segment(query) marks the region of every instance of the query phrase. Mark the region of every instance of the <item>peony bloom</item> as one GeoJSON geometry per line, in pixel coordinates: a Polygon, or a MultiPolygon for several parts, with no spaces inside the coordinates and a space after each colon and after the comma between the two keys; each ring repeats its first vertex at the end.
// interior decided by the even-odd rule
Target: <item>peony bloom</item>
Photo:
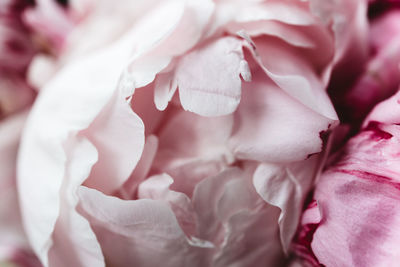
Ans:
{"type": "MultiPolygon", "coordinates": [[[[370,13],[373,15],[370,21],[369,34],[369,55],[366,64],[361,66],[361,73],[358,75],[352,75],[352,85],[348,86],[343,86],[343,81],[334,77],[331,87],[333,98],[341,118],[342,122],[351,124],[353,128],[357,129],[365,117],[376,104],[394,94],[397,90],[400,79],[400,71],[399,67],[400,61],[400,30],[400,10],[392,7],[400,6],[400,1],[383,1],[372,1],[369,7],[370,13]]],[[[348,66],[343,66],[342,70],[347,72],[348,66]]]]}
{"type": "Polygon", "coordinates": [[[400,93],[377,106],[367,118],[361,131],[347,143],[345,147],[333,157],[332,164],[322,175],[317,185],[314,195],[314,200],[304,213],[301,223],[302,227],[295,245],[298,254],[314,266],[321,264],[328,266],[397,266],[399,258],[398,249],[399,243],[397,231],[397,225],[399,221],[398,204],[398,180],[400,163],[398,158],[400,134],[399,121],[399,105],[400,93]]]}
{"type": "MultiPolygon", "coordinates": [[[[30,79],[42,88],[30,114],[23,134],[18,166],[18,186],[25,228],[32,247],[44,266],[277,266],[284,262],[297,225],[304,199],[323,162],[324,133],[337,123],[337,116],[325,91],[332,70],[354,43],[363,43],[366,26],[364,1],[340,1],[330,4],[313,1],[206,0],[122,1],[117,5],[112,1],[71,1],[66,12],[66,22],[72,21],[67,36],[59,39],[52,29],[45,31],[57,46],[55,56],[50,58],[37,57],[30,69],[30,79]]],[[[29,17],[33,25],[46,25],[36,13],[48,2],[42,0],[29,17]]]]}
{"type": "Polygon", "coordinates": [[[398,184],[398,175],[399,111],[400,95],[398,89],[400,82],[399,11],[394,9],[400,2],[396,1],[371,1],[370,12],[372,19],[370,25],[370,44],[372,53],[364,72],[345,96],[347,108],[343,110],[348,122],[352,122],[352,126],[355,130],[361,123],[361,128],[356,135],[350,139],[344,147],[330,157],[326,169],[317,183],[313,199],[304,212],[293,247],[299,257],[298,261],[307,266],[397,266],[399,257],[396,226],[398,218],[396,207],[398,184]],[[377,102],[387,99],[374,107],[377,102]],[[367,116],[365,115],[373,108],[372,112],[367,116]],[[377,8],[385,5],[385,9],[377,8]]]}
{"type": "Polygon", "coordinates": [[[34,98],[35,93],[32,89],[26,82],[25,77],[28,66],[35,52],[35,47],[32,40],[29,35],[29,31],[22,20],[23,11],[30,5],[28,1],[18,0],[8,0],[0,2],[0,120],[5,118],[10,115],[22,110],[31,104],[34,98]]]}

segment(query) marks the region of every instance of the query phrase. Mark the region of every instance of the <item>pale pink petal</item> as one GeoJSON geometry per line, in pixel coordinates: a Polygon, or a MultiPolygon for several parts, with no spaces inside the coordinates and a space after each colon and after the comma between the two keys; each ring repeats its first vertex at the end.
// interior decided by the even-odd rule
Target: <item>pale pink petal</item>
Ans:
{"type": "Polygon", "coordinates": [[[279,211],[274,207],[265,205],[263,208],[255,211],[242,211],[232,216],[225,227],[226,235],[223,246],[220,252],[215,255],[213,265],[218,267],[231,266],[283,266],[283,257],[280,245],[276,223],[279,211]]]}
{"type": "Polygon", "coordinates": [[[137,53],[133,57],[133,61],[128,68],[134,77],[136,88],[142,87],[153,81],[156,75],[169,65],[173,58],[182,54],[194,46],[199,41],[212,13],[214,6],[211,0],[202,1],[190,0],[186,1],[178,0],[172,1],[163,1],[161,7],[152,9],[153,15],[146,17],[137,24],[136,28],[139,29],[135,33],[135,38],[139,40],[136,44],[136,49],[137,53]],[[154,21],[154,17],[159,18],[154,21]]]}
{"type": "Polygon", "coordinates": [[[279,40],[280,39],[263,37],[254,39],[255,48],[251,48],[253,55],[260,66],[271,79],[280,87],[289,94],[305,105],[324,116],[336,120],[337,116],[329,98],[325,91],[325,86],[321,77],[319,77],[312,64],[292,47],[279,40]],[[275,60],[279,57],[279,61],[275,60]]]}
{"type": "Polygon", "coordinates": [[[201,181],[195,188],[192,199],[194,208],[198,217],[198,233],[201,238],[208,240],[218,245],[222,244],[224,238],[224,234],[221,223],[219,220],[218,208],[218,204],[224,192],[224,187],[226,183],[234,179],[241,179],[242,172],[238,169],[229,169],[217,175],[201,181]]]}
{"type": "Polygon", "coordinates": [[[270,20],[271,21],[278,21],[286,24],[306,26],[314,24],[316,21],[315,17],[309,12],[308,3],[299,1],[294,2],[289,0],[259,1],[246,1],[241,0],[237,1],[218,1],[213,23],[210,28],[210,34],[214,34],[215,31],[231,22],[241,23],[270,20]]]}
{"type": "Polygon", "coordinates": [[[248,64],[244,59],[241,40],[230,37],[226,37],[205,45],[184,56],[178,64],[176,72],[176,77],[179,90],[179,94],[182,106],[186,110],[191,111],[203,116],[218,116],[230,114],[235,111],[240,101],[241,93],[241,83],[240,74],[243,77],[249,77],[249,69],[243,66],[248,64]]]}
{"type": "Polygon", "coordinates": [[[295,2],[288,0],[273,0],[271,1],[266,1],[260,5],[256,6],[251,6],[253,7],[245,10],[237,20],[240,21],[246,21],[263,20],[267,19],[280,21],[288,24],[299,25],[310,25],[315,23],[315,19],[309,11],[308,3],[302,3],[301,1],[295,2]]]}
{"type": "MultiPolygon", "coordinates": [[[[218,220],[225,223],[233,216],[238,213],[244,210],[251,210],[255,209],[260,199],[256,193],[253,186],[248,178],[249,175],[245,172],[238,174],[242,176],[241,178],[236,177],[233,179],[228,181],[224,184],[224,188],[216,207],[217,211],[218,220]]],[[[235,176],[233,173],[230,175],[235,176]]]]}
{"type": "Polygon", "coordinates": [[[292,45],[305,48],[314,48],[317,46],[316,41],[311,38],[304,33],[303,28],[295,27],[297,26],[283,24],[282,22],[271,20],[262,20],[260,21],[254,21],[243,23],[231,23],[226,26],[227,30],[233,34],[234,34],[240,31],[245,31],[248,35],[253,37],[257,36],[266,35],[270,35],[278,37],[292,45]]]}
{"type": "Polygon", "coordinates": [[[336,49],[335,58],[333,63],[338,63],[339,59],[346,61],[358,59],[357,62],[368,54],[368,47],[367,43],[368,33],[368,19],[366,15],[367,7],[367,1],[351,0],[326,1],[310,0],[309,3],[311,11],[328,25],[331,23],[334,32],[336,49]],[[346,56],[350,56],[347,59],[346,56]]]}
{"type": "MultiPolygon", "coordinates": [[[[233,122],[233,115],[210,118],[204,117],[190,112],[178,111],[169,118],[171,119],[163,118],[168,122],[165,126],[159,133],[159,151],[161,157],[169,155],[169,161],[190,159],[193,158],[200,158],[203,160],[211,160],[216,159],[228,162],[231,161],[231,154],[226,145],[229,138],[232,132],[233,122]],[[218,131],[214,130],[218,127],[218,131]]],[[[158,160],[156,158],[156,165],[158,160]]]]}
{"type": "Polygon", "coordinates": [[[166,73],[161,73],[157,76],[155,81],[154,96],[154,101],[156,106],[158,110],[165,110],[168,104],[171,100],[177,89],[177,81],[175,78],[175,72],[168,72],[166,73]]]}
{"type": "MultiPolygon", "coordinates": [[[[64,149],[67,144],[72,145],[68,149],[74,150],[74,146],[80,144],[75,142],[78,132],[87,128],[111,99],[116,90],[128,51],[120,48],[127,46],[123,42],[104,50],[100,53],[82,58],[64,67],[43,89],[32,110],[23,135],[19,159],[18,174],[18,182],[21,198],[22,211],[26,229],[32,246],[44,264],[48,264],[47,253],[51,245],[51,236],[60,211],[60,192],[63,182],[70,171],[65,164],[70,160],[64,149]]],[[[83,157],[82,165],[90,169],[94,163],[90,158],[83,157]]],[[[131,114],[123,119],[130,116],[134,124],[136,118],[131,114]]],[[[92,254],[90,257],[102,259],[99,255],[92,254]]],[[[132,169],[136,163],[133,158],[130,165],[132,169]]],[[[124,181],[118,180],[113,185],[120,184],[124,181]]],[[[133,138],[132,142],[136,144],[138,139],[133,138]]],[[[114,101],[126,101],[123,99],[114,99],[114,101]]],[[[81,182],[88,177],[81,177],[81,182]]],[[[70,212],[74,213],[72,204],[70,212]]],[[[121,144],[122,150],[126,144],[121,144]]],[[[131,131],[136,132],[136,128],[131,131]]]]}
{"type": "Polygon", "coordinates": [[[132,111],[129,105],[121,94],[118,89],[116,94],[102,111],[91,124],[88,129],[82,132],[94,145],[98,152],[98,161],[93,168],[90,177],[85,183],[86,186],[108,193],[112,192],[125,182],[131,173],[133,168],[140,159],[144,144],[144,128],[143,123],[139,117],[132,111]]]}
{"type": "Polygon", "coordinates": [[[48,264],[45,260],[44,265],[65,267],[70,266],[100,266],[105,266],[104,259],[100,246],[88,222],[84,217],[77,213],[75,209],[78,203],[77,189],[89,175],[92,166],[97,160],[98,153],[95,146],[83,137],[79,137],[72,141],[76,144],[66,143],[64,147],[66,152],[67,160],[65,164],[66,171],[62,186],[59,192],[60,206],[59,216],[55,225],[51,243],[47,243],[51,246],[48,253],[48,264]]]}
{"type": "Polygon", "coordinates": [[[278,265],[282,255],[282,251],[280,246],[278,226],[277,222],[279,214],[279,210],[275,207],[271,206],[260,199],[252,187],[249,173],[236,168],[231,168],[222,172],[216,176],[205,179],[196,186],[193,197],[193,204],[198,217],[198,229],[199,237],[203,238],[212,242],[219,248],[213,258],[212,266],[254,266],[258,264],[268,266],[278,265]]]}
{"type": "Polygon", "coordinates": [[[141,157],[137,165],[129,178],[125,183],[120,191],[123,198],[131,199],[135,194],[138,186],[147,176],[152,166],[154,158],[156,154],[158,147],[158,139],[155,135],[146,136],[146,140],[141,157]]]}
{"type": "Polygon", "coordinates": [[[171,157],[172,153],[165,153],[158,157],[155,165],[153,171],[157,173],[161,172],[165,172],[174,177],[174,182],[171,187],[172,189],[186,194],[187,196],[192,197],[196,185],[206,178],[214,176],[218,174],[222,171],[227,167],[226,163],[220,160],[204,160],[200,158],[196,158],[188,159],[180,161],[171,161],[171,157]]]}
{"type": "Polygon", "coordinates": [[[207,255],[212,250],[207,247],[202,247],[198,245],[193,245],[187,240],[176,219],[174,214],[165,202],[154,200],[148,200],[124,201],[117,198],[104,195],[97,191],[89,188],[82,187],[79,192],[82,211],[90,221],[93,228],[98,237],[105,255],[108,264],[114,266],[141,266],[145,267],[160,266],[182,267],[187,266],[207,266],[209,260],[207,255]]]}
{"type": "Polygon", "coordinates": [[[169,204],[171,209],[174,213],[178,221],[180,226],[185,233],[189,238],[196,235],[196,219],[194,211],[192,206],[191,201],[188,196],[181,192],[175,191],[170,188],[174,181],[173,178],[166,174],[159,174],[161,175],[156,175],[149,178],[145,181],[141,183],[138,189],[138,199],[146,199],[162,200],[169,204]]]}
{"type": "MultiPolygon", "coordinates": [[[[122,38],[126,38],[125,34],[131,31],[135,31],[136,44],[147,42],[145,45],[150,47],[158,38],[171,30],[171,26],[176,23],[173,21],[179,20],[182,3],[177,3],[180,1],[165,1],[150,0],[144,1],[136,0],[132,1],[126,0],[121,0],[117,6],[113,1],[103,0],[93,1],[91,0],[82,0],[78,1],[71,1],[70,9],[73,14],[78,16],[79,22],[68,36],[63,52],[63,57],[78,57],[88,53],[92,53],[122,38]],[[155,20],[151,21],[145,18],[156,16],[161,20],[155,20]],[[147,28],[153,35],[154,40],[150,34],[144,32],[143,27],[147,28]],[[171,2],[175,2],[175,11],[172,7],[174,3],[171,2]],[[167,12],[161,12],[163,8],[167,12]]],[[[131,43],[131,49],[135,48],[131,43]]]]}
{"type": "Polygon", "coordinates": [[[344,0],[330,1],[310,0],[309,3],[312,13],[323,21],[327,27],[331,28],[334,34],[335,54],[331,64],[327,66],[324,76],[324,84],[328,84],[331,80],[338,84],[334,89],[339,93],[343,94],[344,90],[362,70],[369,53],[368,37],[369,27],[368,19],[366,15],[367,11],[367,2],[358,0],[344,0]]]}
{"type": "Polygon", "coordinates": [[[334,120],[321,115],[301,103],[271,82],[263,73],[259,73],[254,81],[243,89],[243,100],[239,107],[235,118],[236,130],[233,134],[230,140],[230,146],[237,157],[243,159],[247,159],[280,163],[307,159],[309,155],[322,151],[322,141],[319,134],[328,129],[334,120]]]}
{"type": "Polygon", "coordinates": [[[156,134],[156,133],[162,125],[167,112],[163,112],[159,111],[154,103],[154,82],[144,87],[136,89],[134,95],[131,100],[131,106],[134,112],[140,117],[144,124],[145,128],[145,135],[147,136],[152,134],[156,134]]]}
{"type": "Polygon", "coordinates": [[[320,157],[314,156],[305,161],[291,163],[286,165],[278,164],[270,164],[264,163],[259,165],[254,174],[253,180],[255,189],[266,202],[280,208],[281,212],[279,216],[280,239],[285,252],[289,252],[289,246],[296,231],[303,206],[306,196],[311,188],[317,175],[320,164],[320,157]]]}

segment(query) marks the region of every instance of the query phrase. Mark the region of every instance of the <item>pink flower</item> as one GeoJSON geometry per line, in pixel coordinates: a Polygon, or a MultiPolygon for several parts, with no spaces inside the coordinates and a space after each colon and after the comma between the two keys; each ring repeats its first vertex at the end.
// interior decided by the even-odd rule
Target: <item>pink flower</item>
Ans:
{"type": "MultiPolygon", "coordinates": [[[[32,247],[45,266],[222,266],[276,266],[282,263],[296,229],[303,201],[323,161],[321,136],[337,122],[336,114],[325,91],[331,72],[354,41],[360,42],[364,35],[352,35],[365,29],[365,4],[360,1],[339,1],[335,4],[322,4],[317,1],[268,1],[212,0],[122,1],[117,5],[112,1],[88,1],[81,2],[72,1],[71,10],[82,17],[66,38],[50,79],[39,79],[45,84],[31,112],[23,135],[18,168],[18,183],[25,227],[32,247]]],[[[31,72],[39,75],[47,66],[33,65],[31,72]]]]}
{"type": "Polygon", "coordinates": [[[298,254],[314,266],[321,264],[328,266],[396,266],[399,258],[397,250],[399,243],[396,225],[400,219],[397,205],[399,185],[398,180],[398,174],[400,170],[398,157],[400,132],[399,123],[399,116],[395,117],[387,114],[394,113],[399,114],[399,92],[395,96],[377,106],[369,116],[359,134],[351,139],[343,149],[331,158],[333,163],[322,175],[317,185],[314,195],[314,200],[305,212],[301,223],[302,227],[295,245],[298,254]]]}
{"type": "MultiPolygon", "coordinates": [[[[353,128],[357,129],[365,117],[377,103],[389,97],[395,93],[398,87],[400,80],[400,51],[398,48],[400,44],[400,10],[391,7],[396,3],[400,5],[399,1],[376,1],[376,6],[385,3],[389,6],[385,12],[379,10],[370,21],[369,34],[369,54],[368,59],[365,65],[360,64],[357,68],[362,70],[360,74],[351,76],[351,86],[343,84],[343,78],[334,77],[331,86],[331,94],[343,123],[351,123],[353,128]]],[[[371,4],[369,8],[371,12],[376,9],[375,4],[371,4]]],[[[349,65],[344,65],[341,69],[346,73],[349,65]]]]}
{"type": "Polygon", "coordinates": [[[348,93],[347,98],[348,103],[352,103],[352,113],[360,120],[369,112],[374,105],[393,94],[396,90],[400,81],[399,77],[400,71],[399,67],[400,61],[400,50],[396,48],[400,45],[400,37],[399,39],[400,29],[399,25],[400,19],[400,11],[394,11],[381,18],[377,19],[371,27],[371,38],[372,50],[377,51],[375,56],[371,59],[366,67],[365,73],[361,76],[352,90],[348,93]]]}
{"type": "Polygon", "coordinates": [[[22,110],[31,104],[34,98],[35,94],[25,80],[25,76],[27,68],[35,52],[35,48],[29,34],[28,30],[22,21],[22,13],[29,5],[27,1],[11,0],[7,0],[0,3],[0,120],[10,115],[22,110]]]}

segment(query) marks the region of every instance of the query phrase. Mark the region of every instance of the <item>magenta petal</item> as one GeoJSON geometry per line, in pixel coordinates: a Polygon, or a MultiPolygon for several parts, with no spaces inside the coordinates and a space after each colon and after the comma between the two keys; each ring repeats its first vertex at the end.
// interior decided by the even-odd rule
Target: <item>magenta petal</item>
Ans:
{"type": "Polygon", "coordinates": [[[343,150],[337,155],[336,162],[323,174],[318,183],[314,196],[317,205],[311,205],[304,215],[302,224],[304,229],[314,223],[315,233],[311,232],[312,238],[311,244],[312,252],[321,264],[328,266],[395,266],[399,259],[397,248],[400,243],[396,228],[400,221],[400,212],[397,206],[399,185],[400,164],[398,159],[400,134],[400,129],[398,125],[386,125],[375,122],[371,124],[356,136],[351,139],[343,150]]]}

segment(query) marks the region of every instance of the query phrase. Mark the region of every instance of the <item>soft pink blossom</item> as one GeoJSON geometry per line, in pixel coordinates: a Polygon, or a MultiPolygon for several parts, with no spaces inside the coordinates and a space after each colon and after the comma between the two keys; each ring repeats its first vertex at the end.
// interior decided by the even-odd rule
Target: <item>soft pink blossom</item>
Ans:
{"type": "MultiPolygon", "coordinates": [[[[235,266],[277,266],[283,262],[296,228],[305,197],[324,160],[322,136],[337,122],[337,116],[325,91],[331,72],[355,40],[360,43],[365,27],[365,3],[361,1],[339,1],[333,4],[322,4],[317,1],[197,0],[136,1],[126,0],[118,2],[103,1],[72,1],[71,8],[80,19],[65,39],[58,57],[50,64],[53,74],[37,80],[44,85],[30,115],[23,135],[18,168],[18,183],[25,227],[32,247],[45,266],[235,266]]],[[[48,74],[49,64],[32,65],[31,73],[40,75],[42,69],[48,74]]]]}

